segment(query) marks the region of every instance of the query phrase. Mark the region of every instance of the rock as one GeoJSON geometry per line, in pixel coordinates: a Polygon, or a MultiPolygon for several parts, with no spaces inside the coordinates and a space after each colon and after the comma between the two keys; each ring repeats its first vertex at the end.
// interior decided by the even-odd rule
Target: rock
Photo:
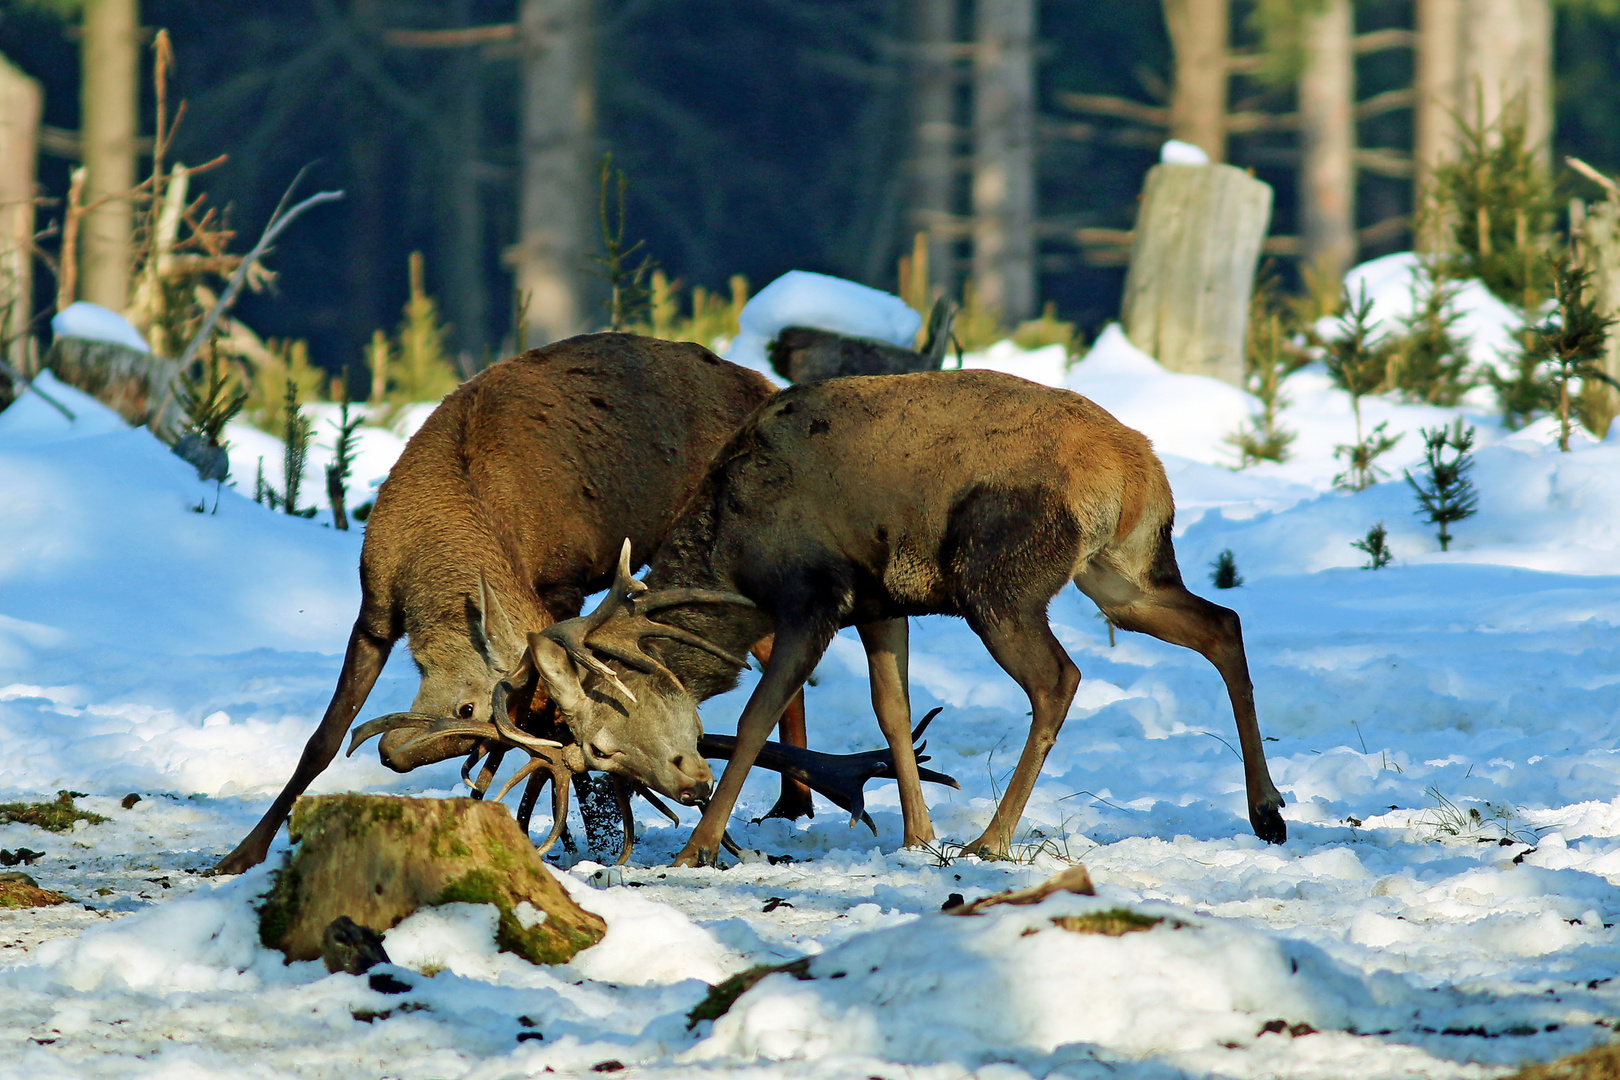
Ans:
{"type": "Polygon", "coordinates": [[[842,376],[898,374],[937,369],[940,365],[939,357],[927,357],[912,350],[878,341],[807,327],[792,326],[783,328],[768,348],[773,370],[795,384],[808,383],[842,376]]]}
{"type": "Polygon", "coordinates": [[[605,921],[573,902],[502,804],[468,799],[436,800],[357,795],[302,797],[294,805],[289,830],[295,845],[260,908],[260,936],[265,946],[282,950],[291,961],[321,958],[328,928],[342,916],[381,933],[421,908],[454,902],[491,903],[498,909],[497,946],[536,963],[563,963],[604,936],[605,921]]]}
{"type": "Polygon", "coordinates": [[[71,898],[57,892],[40,888],[31,875],[20,871],[0,872],[0,909],[12,909],[33,908],[72,903],[71,898]]]}
{"type": "Polygon", "coordinates": [[[335,973],[340,971],[355,975],[362,974],[378,964],[390,962],[380,934],[369,927],[357,924],[345,914],[327,925],[322,937],[321,958],[328,971],[335,973]]]}

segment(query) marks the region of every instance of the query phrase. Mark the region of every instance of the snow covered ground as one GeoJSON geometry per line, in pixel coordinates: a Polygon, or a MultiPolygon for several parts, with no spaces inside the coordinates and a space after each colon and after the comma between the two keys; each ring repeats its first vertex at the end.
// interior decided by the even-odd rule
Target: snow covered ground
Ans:
{"type": "MultiPolygon", "coordinates": [[[[157,443],[65,386],[48,388],[77,414],[73,424],[31,394],[0,415],[0,802],[85,791],[78,804],[112,819],[61,835],[0,824],[0,848],[44,850],[28,872],[83,904],[0,915],[0,1077],[515,1077],[624,1068],[646,1076],[881,1077],[1487,1077],[1608,1039],[1620,1004],[1620,433],[1560,455],[1546,425],[1511,435],[1478,414],[1480,510],[1443,555],[1399,474],[1419,457],[1418,427],[1449,421],[1451,412],[1373,399],[1367,417],[1406,434],[1388,460],[1395,479],[1353,496],[1331,490],[1333,444],[1353,439],[1348,399],[1310,367],[1287,382],[1297,459],[1234,474],[1225,442],[1254,405],[1237,389],[1163,371],[1112,330],[1072,369],[1059,351],[995,348],[971,360],[1079,389],[1155,439],[1179,499],[1177,551],[1189,583],[1208,596],[1207,564],[1229,547],[1247,584],[1216,597],[1242,614],[1272,771],[1288,802],[1289,843],[1267,848],[1250,834],[1229,707],[1215,672],[1195,654],[1107,628],[1073,589],[1052,604],[1052,622],[1086,677],[1024,820],[1020,862],[989,864],[897,849],[901,821],[892,784],[870,788],[876,839],[824,804],[813,822],[748,824],[775,796],[771,777],[752,779],[731,831],[758,854],[725,871],[669,868],[686,834],[644,807],[635,862],[621,871],[582,858],[561,876],[611,931],[567,968],[542,969],[493,950],[491,909],[461,905],[418,914],[386,936],[403,994],[262,949],[251,909],[268,869],[223,881],[199,875],[244,834],[285,779],[327,702],[356,605],[359,535],[273,514],[229,488],[218,494],[157,443]],[[1081,859],[1100,892],[962,918],[938,914],[943,902],[1042,880],[1081,859]],[[685,1022],[709,985],[748,967],[808,956],[810,978],[767,977],[717,1022],[685,1022]],[[1165,922],[1118,938],[1074,933],[1052,920],[1122,906],[1165,922]],[[1373,573],[1349,544],[1382,520],[1397,561],[1373,573]]],[[[964,841],[982,829],[1025,735],[1027,702],[960,621],[923,618],[913,623],[913,694],[918,711],[945,706],[929,734],[933,765],[961,779],[963,791],[928,791],[941,836],[964,841]]],[[[808,695],[812,745],[837,753],[877,746],[858,642],[839,636],[808,695]]],[[[337,763],[315,788],[453,795],[453,763],[399,778],[363,754],[337,763]]],[[[400,648],[367,705],[367,716],[408,706],[415,674],[400,648]]],[[[709,729],[730,731],[748,687],[705,706],[709,729]]],[[[392,435],[377,432],[355,494],[387,468],[392,435]]],[[[239,485],[251,493],[256,447],[232,455],[239,485]]]]}

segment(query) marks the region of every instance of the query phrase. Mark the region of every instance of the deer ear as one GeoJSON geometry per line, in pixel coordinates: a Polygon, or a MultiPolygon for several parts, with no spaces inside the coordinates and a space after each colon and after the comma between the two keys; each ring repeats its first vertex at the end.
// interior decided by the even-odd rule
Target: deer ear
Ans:
{"type": "Polygon", "coordinates": [[[543,634],[535,633],[528,637],[530,655],[551,699],[565,715],[577,714],[585,704],[586,698],[576,667],[562,646],[543,634]]]}
{"type": "Polygon", "coordinates": [[[509,674],[522,661],[520,639],[494,591],[480,573],[478,581],[478,595],[475,603],[469,598],[469,628],[475,646],[483,656],[492,672],[501,675],[509,674]]]}

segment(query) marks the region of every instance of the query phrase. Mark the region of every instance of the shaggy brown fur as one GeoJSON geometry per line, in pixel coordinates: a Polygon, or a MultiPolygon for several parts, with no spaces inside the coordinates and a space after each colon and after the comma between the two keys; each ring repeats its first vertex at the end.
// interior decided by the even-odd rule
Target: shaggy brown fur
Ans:
{"type": "MultiPolygon", "coordinates": [[[[910,746],[905,616],[932,613],[962,616],[1031,698],[1032,728],[1019,767],[989,827],[967,850],[1005,856],[1026,799],[1077,688],[1080,674],[1052,634],[1045,616],[1050,599],[1071,579],[1118,625],[1196,649],[1212,661],[1226,680],[1242,742],[1252,824],[1260,837],[1282,842],[1281,800],[1266,770],[1237,615],[1185,590],[1170,541],[1174,510],[1170,484],[1147,439],[1081,396],[993,372],[961,371],[833,380],[783,391],[737,431],[655,558],[646,582],[654,589],[694,587],[740,593],[759,606],[756,612],[702,605],[671,610],[666,618],[735,652],[774,627],[774,654],[739,723],[737,751],[680,862],[711,862],[753,756],[840,626],[856,625],[867,649],[876,711],[895,758],[908,846],[933,840],[910,746]]],[[[706,697],[732,686],[737,669],[687,645],[656,641],[649,646],[696,698],[706,697]]],[[[653,707],[619,702],[629,725],[653,707]]],[[[638,698],[655,687],[632,680],[638,698]]]]}
{"type": "Polygon", "coordinates": [[[697,487],[713,454],[772,390],[766,379],[698,347],[620,333],[571,338],[494,365],[449,395],[410,441],[384,484],[368,524],[361,560],[362,603],[331,704],[289,783],[254,830],[217,868],[234,874],[261,861],[294,799],[329,764],[380,672],[394,642],[406,635],[423,680],[412,711],[487,720],[494,684],[522,660],[526,634],[577,614],[584,596],[609,584],[625,537],[640,556],[658,548],[679,508],[697,487]],[[494,599],[486,612],[480,600],[485,588],[494,599]]]}

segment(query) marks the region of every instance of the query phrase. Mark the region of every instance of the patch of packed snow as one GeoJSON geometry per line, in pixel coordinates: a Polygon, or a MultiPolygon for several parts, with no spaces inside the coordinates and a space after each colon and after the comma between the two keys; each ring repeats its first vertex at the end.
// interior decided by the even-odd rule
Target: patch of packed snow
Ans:
{"type": "MultiPolygon", "coordinates": [[[[623,869],[557,853],[556,867],[573,896],[608,920],[608,938],[567,965],[541,969],[496,950],[492,909],[462,904],[417,913],[385,935],[399,994],[312,963],[287,964],[259,943],[253,905],[269,884],[267,868],[225,881],[199,875],[245,833],[291,770],[331,693],[357,597],[359,535],[272,513],[228,486],[218,492],[159,444],[75,390],[41,379],[77,420],[26,394],[0,417],[0,737],[0,800],[51,798],[63,788],[109,821],[60,834],[0,823],[0,848],[44,851],[27,872],[83,904],[0,915],[0,1018],[11,1074],[37,1076],[514,1077],[626,1065],[647,1076],[978,1076],[1487,1077],[1606,1040],[1620,1011],[1620,572],[1620,436],[1560,453],[1546,423],[1510,434],[1477,410],[1479,510],[1442,554],[1399,471],[1418,457],[1418,432],[1460,412],[1368,398],[1363,419],[1402,433],[1387,480],[1359,494],[1333,491],[1333,445],[1355,438],[1348,400],[1314,367],[1289,379],[1283,423],[1299,432],[1294,461],[1233,472],[1225,439],[1256,406],[1236,388],[1162,370],[1114,329],[1081,360],[999,346],[971,360],[1080,390],[1155,439],[1178,497],[1178,555],[1189,584],[1241,614],[1271,769],[1287,801],[1288,844],[1268,848],[1249,830],[1229,704],[1212,668],[1193,652],[1108,629],[1074,589],[1052,602],[1053,629],[1086,676],[1029,804],[1011,864],[897,850],[902,828],[893,784],[869,787],[875,839],[825,803],[810,822],[753,821],[776,797],[770,776],[751,777],[730,829],[749,853],[727,871],[669,867],[687,834],[639,804],[636,859],[623,869]],[[1042,881],[1072,860],[1085,862],[1100,893],[951,917],[942,903],[1042,881]],[[686,1022],[711,985],[748,967],[809,957],[804,977],[769,975],[716,1021],[686,1022]],[[1052,920],[1120,907],[1166,921],[1120,938],[1077,933],[1052,920]],[[1396,562],[1369,572],[1351,543],[1383,521],[1396,562]],[[1229,547],[1247,584],[1216,595],[1206,569],[1229,547]]],[[[1027,700],[960,620],[913,620],[911,670],[915,709],[945,708],[928,732],[930,763],[964,785],[927,791],[940,836],[961,841],[983,829],[1027,730],[1027,700]]],[[[837,753],[878,745],[860,644],[848,630],[835,639],[807,696],[812,746],[837,753]]],[[[453,794],[455,762],[396,777],[366,754],[334,763],[316,789],[453,794]]],[[[416,675],[397,648],[363,715],[406,708],[416,675]]],[[[351,500],[388,466],[402,432],[370,434],[351,500]]],[[[729,731],[751,685],[705,705],[708,728],[729,731]]]]}

